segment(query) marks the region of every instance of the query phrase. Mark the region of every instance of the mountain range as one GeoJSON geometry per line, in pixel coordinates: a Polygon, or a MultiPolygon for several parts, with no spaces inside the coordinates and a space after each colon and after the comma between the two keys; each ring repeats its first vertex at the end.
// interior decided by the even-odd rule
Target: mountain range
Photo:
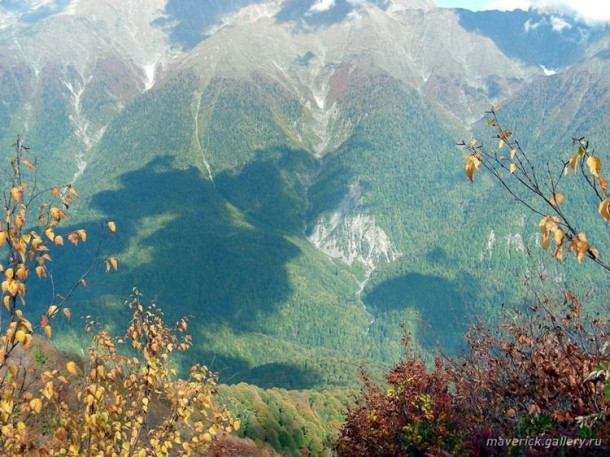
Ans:
{"type": "MultiPolygon", "coordinates": [[[[92,233],[102,220],[116,220],[118,233],[107,245],[120,259],[119,274],[100,277],[75,298],[74,312],[93,315],[112,326],[122,320],[121,302],[134,286],[161,305],[169,316],[193,315],[196,360],[210,364],[226,382],[248,381],[265,387],[307,388],[353,385],[362,359],[379,371],[401,355],[402,323],[425,351],[438,344],[450,352],[460,350],[463,333],[475,316],[493,319],[503,302],[520,303],[523,280],[542,273],[585,290],[603,286],[593,272],[579,275],[572,262],[556,265],[536,248],[538,223],[486,177],[473,186],[463,175],[463,156],[455,144],[474,135],[485,140],[484,111],[501,102],[502,116],[521,141],[543,163],[557,163],[571,151],[570,137],[586,135],[600,151],[608,150],[609,30],[553,11],[476,12],[437,8],[428,0],[128,0],[2,1],[0,14],[0,143],[8,147],[20,133],[37,157],[41,183],[72,182],[82,198],[72,209],[72,224],[85,224],[92,233]]],[[[87,256],[70,248],[56,254],[70,268],[57,284],[66,287],[87,262],[87,256]]],[[[67,331],[61,344],[78,350],[82,335],[67,331]]],[[[605,227],[593,233],[600,248],[609,242],[605,227]]],[[[47,292],[40,286],[40,306],[47,292]]]]}

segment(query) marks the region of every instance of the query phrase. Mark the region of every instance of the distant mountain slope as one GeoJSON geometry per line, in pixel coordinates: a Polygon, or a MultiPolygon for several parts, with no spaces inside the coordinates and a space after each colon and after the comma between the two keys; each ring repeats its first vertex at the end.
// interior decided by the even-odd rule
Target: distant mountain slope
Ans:
{"type": "Polygon", "coordinates": [[[481,34],[490,38],[507,56],[518,59],[531,65],[541,65],[550,70],[557,70],[583,61],[586,57],[586,49],[608,34],[607,26],[591,26],[561,14],[543,14],[534,10],[525,11],[517,10],[511,12],[489,11],[474,12],[460,9],[458,13],[460,18],[460,23],[466,30],[481,34]]]}
{"type": "MultiPolygon", "coordinates": [[[[121,259],[119,272],[77,297],[75,311],[97,315],[103,323],[121,320],[115,306],[135,285],[166,309],[169,316],[193,315],[197,358],[219,370],[223,379],[296,389],[353,384],[360,359],[377,369],[400,355],[401,321],[427,350],[438,340],[449,350],[459,349],[463,330],[474,314],[492,318],[500,302],[520,300],[519,274],[553,274],[559,284],[574,277],[571,267],[551,266],[527,253],[536,243],[537,224],[484,177],[473,187],[462,174],[462,155],[454,143],[473,134],[484,135],[479,123],[483,110],[502,101],[506,118],[525,146],[556,162],[570,147],[564,136],[588,134],[605,149],[608,33],[557,16],[528,12],[478,14],[434,8],[430,1],[405,0],[356,2],[234,1],[230,2],[80,0],[56,5],[30,22],[30,9],[10,3],[0,29],[0,142],[9,146],[20,131],[39,156],[42,183],[75,181],[83,200],[73,208],[73,220],[94,231],[101,220],[114,219],[120,230],[109,246],[121,259]],[[546,77],[542,64],[558,72],[546,77]]],[[[77,271],[84,265],[68,250],[56,258],[77,271]]]]}

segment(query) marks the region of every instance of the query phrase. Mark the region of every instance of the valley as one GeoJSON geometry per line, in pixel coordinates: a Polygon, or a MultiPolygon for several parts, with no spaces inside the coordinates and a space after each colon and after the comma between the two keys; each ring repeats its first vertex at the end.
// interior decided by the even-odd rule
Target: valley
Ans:
{"type": "MultiPolygon", "coordinates": [[[[480,12],[439,8],[427,0],[337,1],[327,11],[310,10],[314,2],[254,1],[141,1],[81,0],[37,8],[40,18],[3,7],[0,23],[0,144],[8,149],[20,133],[37,158],[41,186],[57,182],[73,183],[81,196],[70,209],[70,227],[84,226],[92,238],[106,220],[116,221],[118,232],[104,246],[119,259],[119,274],[94,276],[72,299],[74,322],[59,324],[66,335],[56,337],[60,348],[78,353],[89,338],[75,327],[79,316],[90,315],[113,330],[129,319],[120,305],[135,287],[164,310],[169,321],[190,315],[194,349],[179,361],[181,370],[200,362],[219,374],[222,396],[254,397],[269,404],[289,390],[300,390],[298,401],[320,404],[326,423],[332,422],[361,384],[358,375],[363,365],[376,380],[401,357],[404,332],[412,335],[417,349],[429,358],[440,350],[454,355],[464,349],[464,332],[477,317],[492,322],[500,316],[503,306],[522,302],[529,279],[544,275],[594,296],[592,311],[603,310],[608,279],[591,269],[579,270],[573,261],[557,265],[538,246],[538,221],[485,177],[474,187],[463,174],[463,153],[455,143],[475,137],[489,144],[496,142],[483,122],[484,111],[501,102],[501,117],[540,164],[560,162],[571,149],[571,138],[585,135],[601,154],[608,150],[609,31],[574,19],[540,11],[480,12]],[[324,392],[346,401],[324,403],[324,392]],[[497,32],[499,24],[511,31],[510,37],[497,32]]],[[[87,265],[88,258],[67,249],[56,252],[53,264],[69,266],[52,287],[64,291],[87,265]]],[[[47,307],[49,284],[32,285],[34,309],[47,307]]],[[[609,246],[608,231],[602,227],[591,235],[600,248],[609,246]]],[[[316,453],[333,441],[327,433],[316,432],[316,453]]],[[[592,218],[574,202],[572,208],[585,220],[592,218]]],[[[275,450],[288,449],[275,438],[275,450]]]]}

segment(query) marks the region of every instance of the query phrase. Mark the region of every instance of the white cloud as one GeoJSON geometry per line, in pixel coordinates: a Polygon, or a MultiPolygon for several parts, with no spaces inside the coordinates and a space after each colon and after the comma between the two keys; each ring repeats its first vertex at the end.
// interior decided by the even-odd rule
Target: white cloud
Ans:
{"type": "Polygon", "coordinates": [[[546,18],[545,20],[544,18],[537,22],[534,22],[530,19],[527,20],[524,25],[524,29],[527,34],[531,30],[535,30],[546,22],[546,18]]]}
{"type": "Polygon", "coordinates": [[[573,26],[563,19],[563,18],[555,16],[551,16],[551,24],[553,31],[557,32],[561,32],[565,29],[569,29],[573,26]]]}
{"type": "MultiPolygon", "coordinates": [[[[502,10],[525,9],[531,7],[548,11],[553,11],[566,14],[573,15],[589,23],[610,22],[610,2],[605,0],[490,0],[486,2],[484,9],[498,9],[502,10]]],[[[464,2],[464,7],[468,7],[466,2],[464,2]]]]}
{"type": "Polygon", "coordinates": [[[27,2],[25,3],[29,3],[28,9],[31,10],[36,10],[42,8],[56,8],[57,6],[56,2],[53,0],[32,0],[34,1],[27,2]]]}
{"type": "Polygon", "coordinates": [[[335,0],[317,0],[309,9],[306,13],[318,13],[326,11],[332,8],[335,4],[335,0]]]}

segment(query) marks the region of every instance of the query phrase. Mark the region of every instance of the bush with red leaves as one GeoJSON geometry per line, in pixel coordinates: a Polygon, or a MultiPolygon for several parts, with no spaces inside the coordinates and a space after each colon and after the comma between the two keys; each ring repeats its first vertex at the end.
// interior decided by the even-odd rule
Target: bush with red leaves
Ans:
{"type": "Polygon", "coordinates": [[[408,352],[405,359],[395,366],[386,379],[388,388],[377,386],[364,376],[365,386],[360,402],[350,410],[336,445],[337,455],[341,457],[395,457],[437,455],[610,455],[610,400],[608,393],[608,371],[601,368],[609,363],[610,335],[607,321],[582,317],[582,306],[573,294],[566,292],[563,303],[553,305],[549,300],[539,301],[520,310],[514,309],[507,311],[499,326],[492,329],[480,324],[472,327],[465,338],[471,350],[465,356],[437,359],[433,367],[428,367],[420,357],[408,352]],[[523,440],[516,446],[499,446],[495,438],[539,438],[544,445],[537,445],[523,440]],[[586,447],[565,447],[565,441],[570,438],[593,439],[586,447]]]}
{"type": "Polygon", "coordinates": [[[384,389],[373,384],[367,376],[363,374],[365,388],[361,402],[349,411],[346,422],[336,445],[337,456],[390,457],[400,457],[408,455],[423,455],[427,452],[436,455],[443,455],[443,451],[458,452],[462,437],[461,431],[456,423],[454,400],[449,391],[451,372],[448,366],[438,359],[432,369],[428,368],[421,359],[409,353],[407,358],[395,366],[386,378],[388,388],[384,389]]]}

